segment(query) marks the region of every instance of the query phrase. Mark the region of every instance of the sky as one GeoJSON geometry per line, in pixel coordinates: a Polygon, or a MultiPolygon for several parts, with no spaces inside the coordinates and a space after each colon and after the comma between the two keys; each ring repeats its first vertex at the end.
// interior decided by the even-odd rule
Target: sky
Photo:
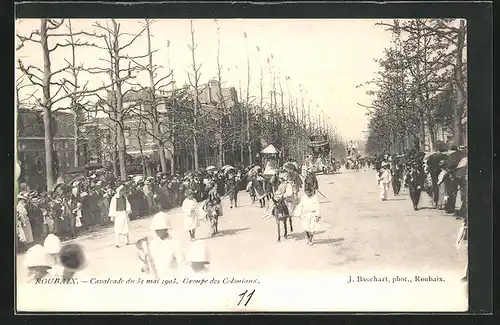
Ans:
{"type": "MultiPolygon", "coordinates": [[[[346,140],[364,140],[368,120],[365,109],[356,103],[370,105],[373,97],[366,95],[366,88],[355,87],[374,78],[380,66],[373,60],[383,56],[384,49],[390,46],[391,33],[374,24],[382,20],[350,19],[223,19],[215,21],[211,19],[194,20],[197,65],[201,64],[201,81],[205,82],[217,76],[217,25],[220,33],[220,57],[224,87],[235,87],[240,98],[246,97],[247,67],[247,53],[250,61],[250,96],[260,96],[261,65],[263,71],[264,97],[268,97],[271,83],[270,66],[274,67],[276,78],[280,80],[285,94],[284,102],[288,104],[288,93],[293,102],[301,103],[301,86],[306,110],[309,104],[313,115],[323,114],[328,123],[335,126],[339,134],[346,140]],[[271,59],[271,64],[267,64],[267,58],[271,59]],[[243,33],[247,33],[246,41],[243,33]]],[[[185,19],[160,19],[151,26],[153,49],[158,50],[154,55],[154,63],[162,66],[161,75],[172,69],[178,87],[187,82],[187,73],[192,63],[191,53],[188,47],[191,40],[190,21],[185,19]]],[[[93,66],[106,67],[107,52],[100,49],[87,47],[76,50],[76,61],[87,67],[93,66]]],[[[44,68],[40,43],[27,43],[24,47],[16,52],[16,60],[21,59],[24,64],[44,68]]],[[[51,54],[52,71],[63,68],[71,57],[69,47],[60,47],[51,54]]],[[[16,33],[26,36],[40,27],[40,19],[24,19],[16,21],[16,33]]],[[[145,54],[147,49],[146,32],[124,51],[131,56],[145,54]]],[[[121,31],[128,34],[137,33],[143,28],[139,19],[120,19],[121,31]]],[[[109,82],[109,76],[82,74],[80,78],[84,79],[90,90],[109,82]]],[[[93,26],[96,20],[71,20],[73,31],[103,32],[93,26]]],[[[64,43],[64,37],[52,37],[49,41],[50,48],[58,42],[64,43]]],[[[20,94],[20,99],[32,93],[34,89],[23,88],[20,94]]],[[[139,83],[149,84],[147,75],[143,73],[138,76],[139,83]]],[[[123,35],[120,39],[121,44],[127,44],[133,36],[123,35]]],[[[67,33],[67,19],[57,33],[67,33]]],[[[93,40],[104,47],[104,41],[93,40]]],[[[99,20],[103,26],[107,20],[99,20]]],[[[89,39],[85,37],[79,37],[84,41],[89,39]]],[[[59,105],[68,105],[61,101],[59,105]]],[[[41,90],[36,95],[41,97],[41,90]]]]}

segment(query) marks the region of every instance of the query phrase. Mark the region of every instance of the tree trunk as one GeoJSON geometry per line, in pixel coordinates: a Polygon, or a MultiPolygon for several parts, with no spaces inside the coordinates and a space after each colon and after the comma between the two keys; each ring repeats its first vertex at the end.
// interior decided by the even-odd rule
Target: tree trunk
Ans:
{"type": "Polygon", "coordinates": [[[51,67],[50,54],[48,45],[47,28],[47,19],[41,19],[40,40],[43,52],[44,69],[43,78],[43,111],[44,133],[45,161],[46,182],[47,190],[51,190],[54,184],[53,163],[53,140],[52,127],[53,123],[52,121],[50,84],[51,74],[51,67]]]}
{"type": "Polygon", "coordinates": [[[79,120],[76,108],[74,108],[74,120],[73,118],[74,128],[73,140],[74,150],[74,167],[77,168],[79,167],[79,140],[78,142],[79,136],[79,130],[78,126],[79,120]]]}
{"type": "Polygon", "coordinates": [[[194,77],[195,102],[193,111],[194,115],[193,120],[193,131],[192,129],[193,137],[193,151],[194,169],[196,172],[199,168],[199,157],[197,137],[198,127],[198,119],[197,117],[199,106],[198,80],[199,76],[197,66],[196,68],[195,51],[196,46],[195,44],[193,23],[194,22],[190,21],[191,33],[191,43],[192,61],[194,77]]]}
{"type": "Polygon", "coordinates": [[[162,135],[159,120],[159,116],[157,107],[156,92],[154,78],[153,61],[151,45],[151,41],[150,22],[146,19],[147,42],[148,46],[148,52],[149,64],[148,69],[149,77],[151,92],[151,106],[153,117],[153,127],[155,134],[156,141],[158,149],[158,153],[162,172],[166,174],[167,172],[167,165],[166,161],[164,144],[162,140],[162,135]]]}
{"type": "Polygon", "coordinates": [[[120,170],[120,177],[122,181],[126,181],[127,177],[125,159],[126,161],[126,147],[124,135],[123,114],[123,110],[122,83],[123,82],[119,81],[120,75],[120,64],[119,66],[120,58],[120,49],[118,39],[118,26],[115,20],[113,18],[114,34],[113,50],[114,54],[114,74],[116,82],[116,107],[118,126],[117,131],[118,154],[120,170]]]}
{"type": "Polygon", "coordinates": [[[118,179],[119,173],[118,167],[116,162],[117,160],[117,137],[118,127],[116,123],[114,121],[113,123],[114,127],[112,133],[112,159],[113,173],[116,179],[117,177],[118,179]]]}

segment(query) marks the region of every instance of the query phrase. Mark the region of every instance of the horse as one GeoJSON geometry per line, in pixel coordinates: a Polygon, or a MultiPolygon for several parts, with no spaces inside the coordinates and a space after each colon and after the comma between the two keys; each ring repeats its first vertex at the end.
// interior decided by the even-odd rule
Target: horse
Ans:
{"type": "Polygon", "coordinates": [[[287,219],[290,223],[290,231],[293,232],[293,227],[291,217],[287,206],[283,199],[276,200],[273,196],[272,199],[274,203],[274,206],[272,210],[272,215],[275,217],[276,221],[278,237],[277,240],[279,242],[281,241],[281,237],[280,222],[283,222],[284,226],[284,238],[286,239],[288,238],[287,219]]]}

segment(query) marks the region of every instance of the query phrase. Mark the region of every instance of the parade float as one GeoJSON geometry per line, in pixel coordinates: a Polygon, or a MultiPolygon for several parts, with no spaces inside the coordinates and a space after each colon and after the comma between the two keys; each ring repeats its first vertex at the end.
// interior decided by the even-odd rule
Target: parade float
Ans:
{"type": "Polygon", "coordinates": [[[314,173],[326,173],[327,169],[327,158],[330,153],[330,144],[327,136],[323,135],[314,135],[309,137],[309,142],[308,146],[310,149],[311,155],[310,155],[307,163],[311,166],[314,173]]]}
{"type": "Polygon", "coordinates": [[[264,167],[263,175],[265,176],[269,176],[269,177],[275,174],[277,169],[279,169],[279,151],[271,144],[270,144],[260,152],[262,159],[262,163],[264,167]]]}

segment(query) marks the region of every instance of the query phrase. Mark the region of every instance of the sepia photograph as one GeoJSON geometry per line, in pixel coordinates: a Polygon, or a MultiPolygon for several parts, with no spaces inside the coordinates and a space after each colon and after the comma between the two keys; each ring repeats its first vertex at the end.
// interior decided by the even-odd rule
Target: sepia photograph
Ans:
{"type": "Polygon", "coordinates": [[[463,19],[142,19],[20,18],[15,21],[15,248],[16,311],[21,312],[461,312],[468,311],[468,274],[467,21],[463,19]]]}

